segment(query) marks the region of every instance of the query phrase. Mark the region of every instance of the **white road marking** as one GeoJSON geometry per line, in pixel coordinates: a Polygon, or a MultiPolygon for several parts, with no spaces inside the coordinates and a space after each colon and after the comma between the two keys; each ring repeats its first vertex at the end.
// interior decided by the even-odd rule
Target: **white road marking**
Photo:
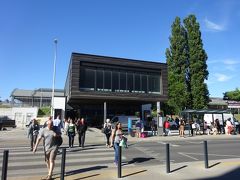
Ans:
{"type": "MultiPolygon", "coordinates": [[[[191,144],[203,144],[203,142],[202,141],[198,142],[188,141],[184,141],[191,144]]],[[[208,140],[208,142],[209,142],[209,141],[208,140]]]]}
{"type": "MultiPolygon", "coordinates": [[[[175,147],[179,147],[180,145],[169,143],[170,146],[175,147]]],[[[160,142],[162,141],[158,142],[157,143],[165,145],[168,143],[164,142],[160,142]]]]}
{"type": "MultiPolygon", "coordinates": [[[[227,155],[213,154],[209,154],[207,155],[213,156],[226,157],[231,157],[240,158],[240,156],[234,155],[227,155]]],[[[187,154],[189,154],[192,155],[190,154],[195,155],[205,155],[202,153],[184,153],[187,154]]]]}
{"type": "Polygon", "coordinates": [[[196,160],[200,160],[196,158],[195,158],[184,153],[179,152],[178,154],[183,155],[181,156],[185,156],[191,159],[196,160]]]}
{"type": "MultiPolygon", "coordinates": [[[[101,146],[96,148],[97,147],[95,147],[88,146],[86,147],[83,149],[79,147],[75,147],[71,149],[70,150],[67,146],[66,149],[66,150],[71,152],[72,151],[78,150],[86,152],[86,151],[90,152],[88,151],[110,151],[114,152],[114,149],[112,148],[106,148],[105,146],[101,146]]],[[[30,147],[28,146],[24,146],[26,147],[12,147],[0,148],[0,152],[2,150],[8,150],[12,152],[22,152],[23,149],[26,149],[25,153],[28,153],[32,151],[29,151],[30,147]]],[[[38,150],[43,150],[43,146],[38,146],[38,150]]],[[[58,149],[61,151],[62,148],[58,149]]]]}

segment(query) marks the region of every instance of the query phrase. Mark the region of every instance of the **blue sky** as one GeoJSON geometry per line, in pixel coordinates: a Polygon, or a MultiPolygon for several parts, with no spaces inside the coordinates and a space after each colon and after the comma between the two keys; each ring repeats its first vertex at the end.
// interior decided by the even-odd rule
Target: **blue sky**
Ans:
{"type": "Polygon", "coordinates": [[[52,84],[54,51],[54,39],[58,38],[58,45],[56,71],[56,80],[55,87],[63,90],[65,82],[71,53],[75,52],[152,61],[161,62],[166,62],[165,51],[169,46],[169,37],[171,33],[171,26],[176,16],[179,16],[182,20],[190,14],[195,14],[200,25],[201,29],[204,48],[208,55],[207,65],[208,63],[209,77],[207,83],[211,97],[222,97],[223,92],[234,90],[240,86],[239,70],[240,66],[240,33],[239,29],[240,25],[240,0],[234,0],[125,0],[34,0],[1,0],[0,7],[0,99],[4,100],[9,97],[14,88],[24,89],[47,88],[51,88],[52,84]]]}

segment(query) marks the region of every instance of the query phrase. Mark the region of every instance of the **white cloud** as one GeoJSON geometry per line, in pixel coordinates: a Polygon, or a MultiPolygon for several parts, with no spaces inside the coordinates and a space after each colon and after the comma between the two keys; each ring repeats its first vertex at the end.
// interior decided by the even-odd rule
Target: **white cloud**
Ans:
{"type": "Polygon", "coordinates": [[[227,65],[232,65],[239,64],[240,62],[235,60],[230,59],[226,59],[222,61],[224,62],[223,63],[227,65]]]}
{"type": "Polygon", "coordinates": [[[214,64],[219,63],[219,60],[208,60],[207,63],[210,64],[214,64]]]}
{"type": "Polygon", "coordinates": [[[225,26],[224,25],[220,25],[215,23],[211,21],[206,18],[205,19],[204,21],[206,26],[208,30],[215,31],[224,31],[225,30],[225,26]]]}
{"type": "Polygon", "coordinates": [[[229,70],[233,72],[239,69],[240,61],[235,59],[227,58],[229,59],[220,59],[210,60],[207,62],[209,66],[209,68],[211,68],[213,70],[218,70],[220,69],[224,71],[227,70],[229,70]]]}
{"type": "Polygon", "coordinates": [[[223,74],[219,73],[215,73],[214,75],[217,79],[217,81],[222,82],[224,82],[229,80],[233,77],[223,74]]]}
{"type": "Polygon", "coordinates": [[[236,67],[234,66],[228,65],[230,66],[226,66],[226,69],[231,71],[235,71],[236,69],[236,67]]]}

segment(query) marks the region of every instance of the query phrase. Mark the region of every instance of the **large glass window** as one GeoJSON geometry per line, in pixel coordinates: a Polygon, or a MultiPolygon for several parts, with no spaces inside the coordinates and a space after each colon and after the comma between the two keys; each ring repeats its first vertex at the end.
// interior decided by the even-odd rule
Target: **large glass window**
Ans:
{"type": "Polygon", "coordinates": [[[120,72],[120,92],[126,92],[126,72],[120,72]]]}
{"type": "Polygon", "coordinates": [[[147,93],[148,87],[147,79],[147,75],[141,75],[141,89],[143,93],[147,93]]]}
{"type": "Polygon", "coordinates": [[[148,81],[149,93],[153,93],[160,94],[160,76],[154,75],[149,75],[148,77],[148,81]]]}
{"type": "Polygon", "coordinates": [[[113,71],[112,74],[112,91],[114,92],[118,92],[119,90],[119,72],[117,72],[113,71]]]}
{"type": "Polygon", "coordinates": [[[97,70],[96,73],[96,81],[97,79],[96,84],[97,91],[103,91],[103,78],[104,80],[103,74],[103,70],[97,70]]]}
{"type": "Polygon", "coordinates": [[[133,86],[134,88],[133,84],[134,86],[133,81],[133,73],[127,73],[127,90],[130,92],[134,91],[133,90],[133,86]]]}
{"type": "Polygon", "coordinates": [[[139,72],[129,72],[121,70],[115,69],[91,68],[93,67],[81,67],[80,72],[80,88],[81,90],[94,91],[104,91],[115,92],[120,93],[118,92],[133,93],[149,93],[160,94],[160,75],[154,73],[150,74],[143,72],[137,71],[139,72]]]}
{"type": "Polygon", "coordinates": [[[81,68],[80,75],[80,88],[84,90],[90,90],[94,91],[95,89],[95,70],[91,69],[83,68],[81,68]]]}
{"type": "Polygon", "coordinates": [[[112,72],[110,71],[104,71],[104,91],[112,91],[112,90],[111,83],[112,85],[111,78],[112,80],[111,76],[112,72]]]}
{"type": "Polygon", "coordinates": [[[140,74],[135,74],[134,77],[134,91],[136,92],[140,92],[141,90],[141,85],[140,78],[140,74]]]}

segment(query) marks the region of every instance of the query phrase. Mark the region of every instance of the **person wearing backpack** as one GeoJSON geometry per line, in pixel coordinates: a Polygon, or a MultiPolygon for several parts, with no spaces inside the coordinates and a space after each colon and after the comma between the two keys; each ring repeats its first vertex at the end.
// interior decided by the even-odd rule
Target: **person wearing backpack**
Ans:
{"type": "Polygon", "coordinates": [[[76,132],[75,134],[76,130],[76,126],[73,122],[73,119],[70,118],[70,122],[67,127],[67,134],[69,138],[69,148],[72,148],[74,144],[74,139],[76,132]]]}
{"type": "Polygon", "coordinates": [[[110,122],[110,119],[106,119],[106,123],[105,121],[104,125],[103,129],[104,127],[104,133],[106,137],[107,143],[106,141],[106,146],[109,147],[110,147],[110,138],[112,130],[112,126],[110,122]]]}

